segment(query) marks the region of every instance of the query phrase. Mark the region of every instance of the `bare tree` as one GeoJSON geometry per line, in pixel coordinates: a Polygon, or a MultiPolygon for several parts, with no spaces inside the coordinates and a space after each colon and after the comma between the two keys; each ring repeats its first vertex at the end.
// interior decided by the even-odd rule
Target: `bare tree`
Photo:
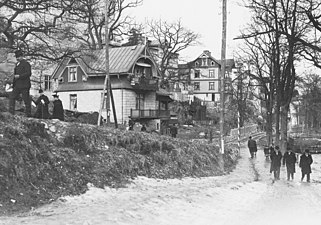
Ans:
{"type": "Polygon", "coordinates": [[[0,2],[0,9],[1,13],[0,20],[1,20],[0,33],[2,37],[4,46],[11,48],[22,48],[29,56],[46,58],[47,59],[59,59],[63,57],[67,49],[62,43],[54,34],[59,34],[63,33],[61,29],[61,20],[71,7],[75,1],[73,0],[64,0],[60,1],[56,0],[40,0],[36,1],[30,0],[19,1],[5,0],[0,2]],[[58,48],[62,49],[58,54],[57,50],[58,48]]]}
{"type": "Polygon", "coordinates": [[[247,34],[242,37],[246,39],[255,38],[263,36],[269,36],[271,41],[270,43],[272,47],[271,52],[271,59],[272,67],[271,72],[276,92],[276,103],[275,107],[276,121],[276,142],[281,141],[281,146],[283,150],[286,149],[287,133],[287,123],[289,107],[293,93],[296,77],[296,72],[295,68],[299,55],[302,51],[302,43],[298,40],[306,40],[310,34],[311,29],[305,21],[305,16],[300,9],[304,8],[305,1],[297,0],[249,0],[248,6],[253,13],[254,22],[247,34]],[[265,26],[257,26],[261,24],[265,26]]]}
{"type": "MultiPolygon", "coordinates": [[[[104,42],[104,26],[105,22],[104,11],[104,0],[78,0],[77,3],[70,11],[68,19],[69,23],[70,31],[72,33],[75,40],[79,41],[91,49],[102,49],[104,42]]],[[[110,40],[118,40],[123,38],[123,36],[133,22],[132,18],[124,14],[125,11],[131,8],[136,7],[142,4],[143,0],[113,0],[109,6],[108,14],[109,18],[109,36],[110,40]]]]}
{"type": "MultiPolygon", "coordinates": [[[[0,3],[1,20],[0,31],[1,41],[2,45],[12,48],[22,48],[30,57],[54,60],[59,60],[72,52],[77,51],[81,45],[91,49],[102,48],[103,43],[104,31],[103,26],[105,21],[104,14],[103,0],[26,0],[22,1],[10,0],[5,0],[0,3]]],[[[124,10],[137,6],[142,3],[142,0],[134,0],[130,1],[122,0],[114,0],[109,8],[110,26],[110,37],[111,39],[122,34],[122,29],[130,22],[130,18],[124,15],[124,10]]]]}
{"type": "Polygon", "coordinates": [[[200,35],[192,31],[185,28],[180,20],[172,23],[167,22],[161,20],[152,20],[147,22],[147,26],[149,37],[150,39],[155,40],[157,45],[162,51],[158,54],[154,54],[154,56],[159,63],[161,73],[163,77],[162,78],[169,75],[173,76],[177,76],[177,74],[171,74],[172,67],[173,61],[177,60],[178,54],[183,50],[189,47],[197,44],[200,37],[200,35]]]}

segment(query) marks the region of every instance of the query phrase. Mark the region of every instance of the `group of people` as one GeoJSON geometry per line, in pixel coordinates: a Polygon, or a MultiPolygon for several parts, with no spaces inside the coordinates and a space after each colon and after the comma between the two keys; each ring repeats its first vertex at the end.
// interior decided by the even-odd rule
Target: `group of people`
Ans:
{"type": "MultiPolygon", "coordinates": [[[[270,167],[270,173],[273,173],[275,181],[280,179],[280,169],[282,165],[286,166],[287,176],[287,180],[294,180],[294,174],[296,171],[297,156],[291,149],[287,149],[283,156],[278,146],[271,145],[270,150],[270,158],[271,162],[270,167]]],[[[301,180],[302,182],[306,176],[306,182],[310,182],[310,175],[312,171],[311,169],[311,165],[313,162],[313,160],[309,150],[305,150],[303,154],[300,156],[299,165],[301,169],[301,180]]],[[[257,149],[256,141],[250,136],[248,142],[248,147],[250,152],[251,158],[255,157],[257,149]]]]}
{"type": "Polygon", "coordinates": [[[64,121],[64,111],[62,103],[57,94],[54,94],[53,97],[54,99],[53,104],[53,108],[52,115],[50,115],[49,110],[49,106],[50,102],[49,99],[44,93],[42,89],[40,89],[39,92],[40,95],[36,101],[34,101],[37,107],[36,112],[34,115],[35,118],[44,119],[50,119],[48,118],[54,119],[58,119],[62,121],[64,121]]]}
{"type": "MultiPolygon", "coordinates": [[[[286,166],[287,174],[287,180],[293,180],[294,178],[294,174],[296,171],[296,165],[297,159],[296,155],[291,149],[287,149],[283,156],[278,146],[275,146],[270,155],[271,163],[270,170],[271,174],[273,171],[275,180],[279,180],[280,178],[280,171],[281,163],[286,166]]],[[[311,165],[313,162],[313,160],[309,150],[306,149],[302,155],[301,154],[299,162],[299,166],[301,169],[301,181],[303,181],[306,175],[306,181],[310,183],[310,175],[312,171],[311,169],[311,165]]]]}
{"type": "MultiPolygon", "coordinates": [[[[14,70],[13,80],[8,82],[11,83],[12,91],[9,96],[9,112],[14,115],[15,111],[15,102],[19,97],[21,95],[25,105],[25,113],[27,117],[32,117],[31,112],[31,101],[33,101],[30,96],[30,92],[31,84],[30,80],[31,74],[31,65],[24,59],[23,54],[24,53],[20,50],[15,51],[15,56],[17,60],[17,63],[14,70]]],[[[50,102],[47,96],[44,95],[43,90],[39,90],[40,97],[34,102],[36,104],[37,108],[35,115],[32,116],[39,118],[46,119],[51,118],[55,119],[64,120],[64,112],[61,100],[60,100],[58,95],[56,94],[53,95],[54,99],[53,104],[53,113],[51,117],[49,113],[48,106],[50,102]]]]}

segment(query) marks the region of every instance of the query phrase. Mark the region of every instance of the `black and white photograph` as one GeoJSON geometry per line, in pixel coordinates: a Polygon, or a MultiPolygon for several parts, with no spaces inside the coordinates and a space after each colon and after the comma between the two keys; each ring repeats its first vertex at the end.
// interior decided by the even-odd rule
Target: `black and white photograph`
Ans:
{"type": "Polygon", "coordinates": [[[321,0],[50,0],[0,0],[0,225],[303,225],[319,225],[321,216],[321,0]]]}

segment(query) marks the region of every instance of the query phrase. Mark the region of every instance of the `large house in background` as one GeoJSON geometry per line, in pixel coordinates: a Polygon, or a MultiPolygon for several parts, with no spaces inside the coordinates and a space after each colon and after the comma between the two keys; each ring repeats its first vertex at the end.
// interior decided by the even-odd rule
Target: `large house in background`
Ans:
{"type": "MultiPolygon", "coordinates": [[[[185,64],[179,65],[180,73],[183,74],[189,74],[190,82],[193,90],[189,90],[190,94],[192,93],[194,97],[196,97],[202,101],[206,103],[211,102],[219,102],[220,98],[220,83],[219,76],[221,65],[221,61],[216,59],[211,56],[211,51],[205,50],[201,55],[194,60],[185,64]]],[[[228,89],[230,82],[230,78],[232,73],[232,69],[236,67],[233,59],[226,59],[226,67],[225,84],[228,89]]]]}
{"type": "MultiPolygon", "coordinates": [[[[162,130],[167,124],[170,118],[170,112],[168,109],[168,103],[172,100],[167,92],[159,88],[159,84],[160,74],[157,65],[145,45],[137,45],[133,46],[112,47],[109,51],[109,65],[111,85],[115,104],[117,120],[118,123],[127,123],[131,120],[146,124],[150,130],[162,130]]],[[[105,76],[105,48],[100,50],[84,51],[65,58],[58,66],[52,75],[52,78],[55,82],[54,92],[58,93],[64,105],[65,109],[73,110],[82,112],[99,111],[105,76]]],[[[104,106],[102,116],[106,115],[106,108],[104,106]]],[[[114,120],[114,116],[112,112],[110,116],[112,123],[114,120]]]]}

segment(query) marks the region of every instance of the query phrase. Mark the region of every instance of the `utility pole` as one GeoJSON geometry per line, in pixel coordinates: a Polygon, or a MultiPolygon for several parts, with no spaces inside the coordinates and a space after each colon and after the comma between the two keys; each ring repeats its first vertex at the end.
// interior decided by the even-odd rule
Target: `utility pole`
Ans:
{"type": "Polygon", "coordinates": [[[225,82],[226,58],[226,36],[227,16],[227,0],[223,0],[222,3],[223,3],[222,12],[222,36],[221,57],[221,63],[220,84],[220,141],[221,153],[224,154],[224,115],[225,87],[225,82]]]}
{"type": "Polygon", "coordinates": [[[109,64],[109,36],[108,17],[108,10],[110,2],[109,0],[105,0],[105,53],[106,61],[105,65],[106,73],[104,84],[103,92],[101,96],[101,100],[99,113],[97,125],[99,126],[100,124],[102,114],[103,104],[104,106],[104,101],[106,101],[106,111],[107,115],[106,122],[108,127],[110,124],[110,83],[109,64]],[[106,100],[105,97],[105,93],[106,95],[106,100]]]}

